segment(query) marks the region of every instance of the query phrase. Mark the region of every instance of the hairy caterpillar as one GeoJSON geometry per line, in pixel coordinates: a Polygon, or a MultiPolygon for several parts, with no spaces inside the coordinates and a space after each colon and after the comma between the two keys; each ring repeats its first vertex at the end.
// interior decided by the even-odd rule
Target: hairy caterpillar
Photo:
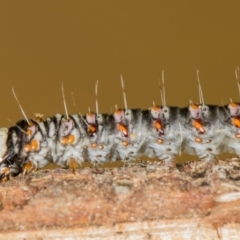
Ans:
{"type": "MultiPolygon", "coordinates": [[[[136,159],[141,156],[155,157],[167,164],[173,164],[175,156],[183,152],[198,156],[202,161],[212,162],[219,153],[226,152],[235,153],[240,156],[240,103],[231,101],[226,106],[220,106],[205,104],[199,77],[199,72],[197,71],[199,94],[199,103],[193,103],[191,100],[186,108],[167,106],[165,97],[164,72],[162,72],[162,83],[159,84],[162,102],[161,106],[155,105],[145,110],[128,108],[124,83],[121,75],[121,81],[124,104],[124,110],[117,107],[112,114],[100,114],[97,97],[98,80],[95,87],[96,103],[96,112],[89,110],[84,117],[79,113],[72,115],[68,114],[65,98],[63,84],[62,89],[63,101],[65,109],[65,115],[57,114],[44,120],[42,114],[35,114],[35,119],[28,119],[23,110],[13,89],[13,94],[20,108],[25,119],[18,122],[13,127],[0,129],[0,180],[7,179],[11,176],[15,176],[22,172],[27,173],[35,169],[42,168],[50,162],[71,169],[74,173],[77,167],[85,161],[91,162],[94,166],[105,162],[121,160],[125,163],[136,159]]],[[[239,67],[235,71],[239,90],[240,84],[238,79],[239,73],[239,67]]]]}

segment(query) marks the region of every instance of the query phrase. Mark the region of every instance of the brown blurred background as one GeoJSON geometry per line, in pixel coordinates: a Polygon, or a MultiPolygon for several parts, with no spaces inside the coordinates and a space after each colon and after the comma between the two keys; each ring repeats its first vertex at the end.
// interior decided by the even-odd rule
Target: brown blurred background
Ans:
{"type": "Polygon", "coordinates": [[[6,1],[0,0],[0,81],[1,85],[0,106],[1,111],[0,122],[1,127],[14,125],[6,119],[9,118],[14,122],[23,118],[11,91],[13,85],[26,114],[30,119],[36,111],[42,113],[46,116],[53,115],[57,112],[63,112],[63,106],[60,88],[62,82],[64,82],[66,96],[69,112],[74,113],[78,111],[85,113],[88,107],[95,109],[94,87],[97,79],[99,80],[99,103],[101,112],[110,112],[116,104],[123,108],[122,94],[120,84],[120,73],[125,81],[128,102],[128,106],[132,108],[137,107],[146,108],[150,106],[153,100],[160,104],[160,97],[157,80],[161,75],[161,71],[165,69],[166,96],[168,105],[186,106],[189,99],[198,101],[198,93],[196,73],[196,68],[200,69],[200,77],[205,98],[205,102],[215,104],[227,103],[230,97],[240,101],[234,71],[236,67],[240,65],[240,1],[236,0],[228,1],[139,1],[84,1],[80,0],[62,1],[6,1]],[[74,92],[75,100],[77,104],[76,108],[72,105],[71,92],[74,92]]]}

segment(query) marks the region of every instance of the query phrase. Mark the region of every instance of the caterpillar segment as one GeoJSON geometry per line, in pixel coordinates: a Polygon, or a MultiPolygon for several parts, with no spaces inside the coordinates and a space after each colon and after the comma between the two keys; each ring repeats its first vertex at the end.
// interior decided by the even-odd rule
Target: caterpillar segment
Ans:
{"type": "MultiPolygon", "coordinates": [[[[164,161],[166,164],[170,164],[174,162],[175,156],[179,154],[181,146],[181,133],[179,129],[179,108],[163,106],[161,107],[155,107],[149,110],[151,122],[149,129],[151,134],[149,135],[147,143],[149,149],[151,149],[153,153],[153,157],[156,157],[160,160],[164,161]],[[161,113],[156,119],[155,113],[156,109],[157,108],[157,111],[161,113]]],[[[152,156],[148,154],[149,157],[152,157],[152,156]]]]}
{"type": "Polygon", "coordinates": [[[183,152],[193,155],[197,155],[201,159],[207,162],[213,162],[216,157],[221,153],[224,146],[225,137],[224,131],[224,127],[222,123],[218,118],[219,114],[219,110],[218,106],[213,105],[191,104],[186,108],[181,110],[182,122],[183,127],[184,125],[184,131],[185,133],[183,145],[183,152]]]}
{"type": "Polygon", "coordinates": [[[62,167],[71,169],[74,174],[77,167],[83,163],[86,158],[86,151],[84,147],[86,139],[86,134],[84,130],[83,122],[79,114],[73,115],[68,115],[68,118],[67,118],[60,114],[56,114],[53,118],[50,123],[49,132],[49,142],[48,140],[50,150],[50,154],[53,161],[56,165],[60,165],[62,167]]]}
{"type": "Polygon", "coordinates": [[[119,159],[125,162],[124,163],[135,160],[142,155],[142,150],[144,146],[147,136],[146,131],[143,127],[142,122],[142,113],[140,109],[118,109],[113,113],[114,123],[114,133],[115,155],[114,159],[119,159]]]}
{"type": "Polygon", "coordinates": [[[234,102],[231,101],[229,104],[221,107],[224,114],[222,114],[221,120],[224,126],[225,144],[224,152],[233,153],[238,154],[236,155],[240,156],[240,111],[237,109],[240,108],[240,103],[234,102]]]}
{"type": "Polygon", "coordinates": [[[113,133],[114,125],[112,116],[107,114],[103,114],[99,113],[98,96],[98,85],[99,81],[97,80],[95,87],[95,93],[96,113],[89,110],[85,117],[86,121],[88,137],[87,142],[88,142],[87,147],[88,161],[92,163],[95,167],[106,162],[112,160],[113,152],[113,142],[114,144],[113,137],[113,133]]]}
{"type": "Polygon", "coordinates": [[[8,144],[8,153],[5,158],[5,162],[7,162],[9,167],[9,174],[13,176],[23,172],[24,174],[28,173],[33,170],[36,170],[43,167],[49,163],[48,156],[48,144],[46,140],[46,135],[47,131],[45,128],[45,123],[42,119],[39,114],[36,114],[35,120],[29,120],[28,122],[25,120],[20,121],[13,127],[9,129],[7,142],[8,144]]]}
{"type": "Polygon", "coordinates": [[[225,136],[224,130],[224,126],[219,117],[220,114],[218,106],[205,104],[204,101],[203,94],[199,78],[199,71],[197,70],[198,85],[199,91],[199,103],[193,103],[191,100],[188,107],[181,110],[181,122],[184,127],[184,133],[185,133],[183,145],[183,152],[194,155],[196,155],[201,159],[207,162],[211,162],[211,164],[221,152],[224,147],[225,136]]]}
{"type": "Polygon", "coordinates": [[[166,105],[165,81],[164,78],[164,71],[162,71],[162,84],[159,80],[159,86],[162,106],[156,106],[154,102],[152,107],[147,111],[145,111],[145,125],[148,129],[148,133],[145,150],[145,154],[149,157],[156,157],[160,160],[164,161],[164,163],[171,166],[174,162],[176,155],[181,154],[182,134],[181,129],[179,123],[179,108],[175,107],[170,107],[166,105]]]}
{"type": "Polygon", "coordinates": [[[86,132],[83,120],[81,114],[69,115],[68,113],[63,84],[62,82],[62,88],[61,86],[64,107],[65,111],[65,116],[60,114],[56,114],[50,123],[49,136],[49,146],[51,150],[51,156],[53,161],[56,165],[60,165],[62,167],[71,169],[74,174],[76,170],[83,162],[86,158],[86,151],[85,146],[86,136],[86,132]]]}
{"type": "Polygon", "coordinates": [[[113,114],[114,122],[114,132],[115,138],[114,136],[115,154],[114,159],[119,159],[123,161],[125,166],[127,162],[135,160],[142,155],[142,151],[147,135],[145,130],[142,126],[142,114],[141,109],[128,109],[127,102],[124,81],[121,75],[121,84],[122,88],[124,105],[124,109],[118,108],[117,107],[113,114]]]}
{"type": "Polygon", "coordinates": [[[12,88],[12,92],[15,99],[18,105],[25,120],[20,121],[11,129],[10,127],[9,136],[9,142],[14,150],[15,156],[15,164],[11,164],[11,169],[10,173],[14,171],[14,174],[18,174],[19,172],[23,171],[24,174],[30,172],[31,170],[44,167],[48,162],[47,157],[48,149],[48,145],[46,139],[46,135],[47,131],[46,129],[46,125],[42,118],[44,116],[41,114],[35,114],[35,118],[30,120],[29,121],[19,101],[15,92],[14,88],[12,88]]]}
{"type": "Polygon", "coordinates": [[[10,127],[7,132],[4,127],[1,130],[1,135],[0,139],[1,143],[1,152],[0,175],[0,180],[3,181],[8,179],[12,176],[16,176],[23,171],[23,167],[28,157],[28,153],[24,151],[24,146],[29,143],[30,140],[31,142],[31,138],[27,137],[27,132],[28,122],[25,120],[19,120],[14,126],[10,127]]]}
{"type": "MultiPolygon", "coordinates": [[[[240,156],[240,103],[236,102],[231,99],[230,98],[230,102],[227,105],[219,107],[220,108],[222,113],[219,117],[224,126],[225,144],[223,151],[226,152],[230,153],[234,153],[240,156]]],[[[235,74],[237,82],[238,92],[240,96],[240,91],[239,72],[239,68],[238,66],[235,70],[235,74]]]]}
{"type": "Polygon", "coordinates": [[[114,139],[113,132],[113,120],[111,116],[111,115],[106,114],[102,114],[90,112],[86,114],[86,120],[88,125],[87,130],[88,128],[88,141],[87,148],[88,160],[95,166],[99,165],[111,160],[113,155],[113,144],[114,142],[113,137],[114,139]]]}
{"type": "Polygon", "coordinates": [[[47,122],[43,120],[43,115],[39,113],[35,114],[35,118],[30,120],[28,125],[26,134],[28,140],[25,144],[23,149],[28,155],[24,163],[23,168],[23,172],[24,174],[28,173],[32,171],[36,171],[38,168],[42,168],[48,164],[49,162],[49,151],[47,137],[48,127],[47,122]]]}
{"type": "Polygon", "coordinates": [[[145,125],[148,130],[148,134],[146,142],[145,155],[151,158],[156,156],[160,160],[164,161],[168,165],[173,163],[175,159],[176,155],[178,155],[180,151],[182,142],[181,137],[181,132],[179,126],[179,108],[175,107],[159,106],[154,106],[145,111],[144,115],[145,121],[145,125]]]}

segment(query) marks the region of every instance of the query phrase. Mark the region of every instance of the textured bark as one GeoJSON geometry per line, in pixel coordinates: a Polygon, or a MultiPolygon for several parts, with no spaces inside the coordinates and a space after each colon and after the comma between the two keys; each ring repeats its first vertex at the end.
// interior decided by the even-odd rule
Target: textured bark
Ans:
{"type": "Polygon", "coordinates": [[[223,239],[240,236],[240,159],[229,159],[225,161],[220,161],[215,165],[198,162],[189,163],[175,167],[162,166],[160,162],[137,163],[124,168],[104,169],[93,169],[89,168],[79,169],[74,176],[68,169],[42,170],[24,177],[20,176],[0,184],[1,215],[0,220],[0,239],[97,239],[101,238],[108,239],[187,239],[197,239],[223,239]]]}

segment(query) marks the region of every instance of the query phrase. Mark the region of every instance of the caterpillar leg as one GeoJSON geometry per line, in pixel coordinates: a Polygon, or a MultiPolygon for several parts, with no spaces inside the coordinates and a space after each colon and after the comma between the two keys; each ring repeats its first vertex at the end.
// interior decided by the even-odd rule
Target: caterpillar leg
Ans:
{"type": "Polygon", "coordinates": [[[198,155],[199,159],[211,165],[214,165],[215,164],[216,156],[212,155],[205,153],[207,154],[204,154],[198,155]]]}
{"type": "Polygon", "coordinates": [[[128,160],[124,159],[122,160],[123,164],[123,168],[122,166],[123,169],[127,166],[128,162],[128,160]]]}
{"type": "Polygon", "coordinates": [[[1,182],[8,181],[10,176],[10,167],[6,166],[2,166],[0,170],[0,180],[1,182]]]}
{"type": "Polygon", "coordinates": [[[9,177],[15,177],[21,173],[22,172],[22,168],[21,165],[16,162],[12,164],[2,164],[0,167],[0,182],[3,181],[7,181],[11,178],[9,177]]]}
{"type": "Polygon", "coordinates": [[[79,165],[78,161],[76,159],[72,158],[70,158],[70,160],[68,162],[67,166],[73,173],[74,175],[76,171],[76,170],[79,165]]]}
{"type": "Polygon", "coordinates": [[[93,167],[93,168],[97,169],[99,165],[100,164],[102,164],[97,160],[99,159],[94,158],[96,159],[91,159],[90,162],[92,163],[93,167]]]}
{"type": "Polygon", "coordinates": [[[161,163],[165,166],[170,167],[175,167],[176,165],[175,161],[175,157],[172,155],[162,155],[162,156],[157,158],[161,161],[163,162],[161,163]]]}
{"type": "Polygon", "coordinates": [[[28,174],[33,171],[33,172],[37,171],[38,168],[37,167],[32,161],[29,161],[25,163],[23,167],[23,175],[24,177],[27,173],[28,174]]]}

